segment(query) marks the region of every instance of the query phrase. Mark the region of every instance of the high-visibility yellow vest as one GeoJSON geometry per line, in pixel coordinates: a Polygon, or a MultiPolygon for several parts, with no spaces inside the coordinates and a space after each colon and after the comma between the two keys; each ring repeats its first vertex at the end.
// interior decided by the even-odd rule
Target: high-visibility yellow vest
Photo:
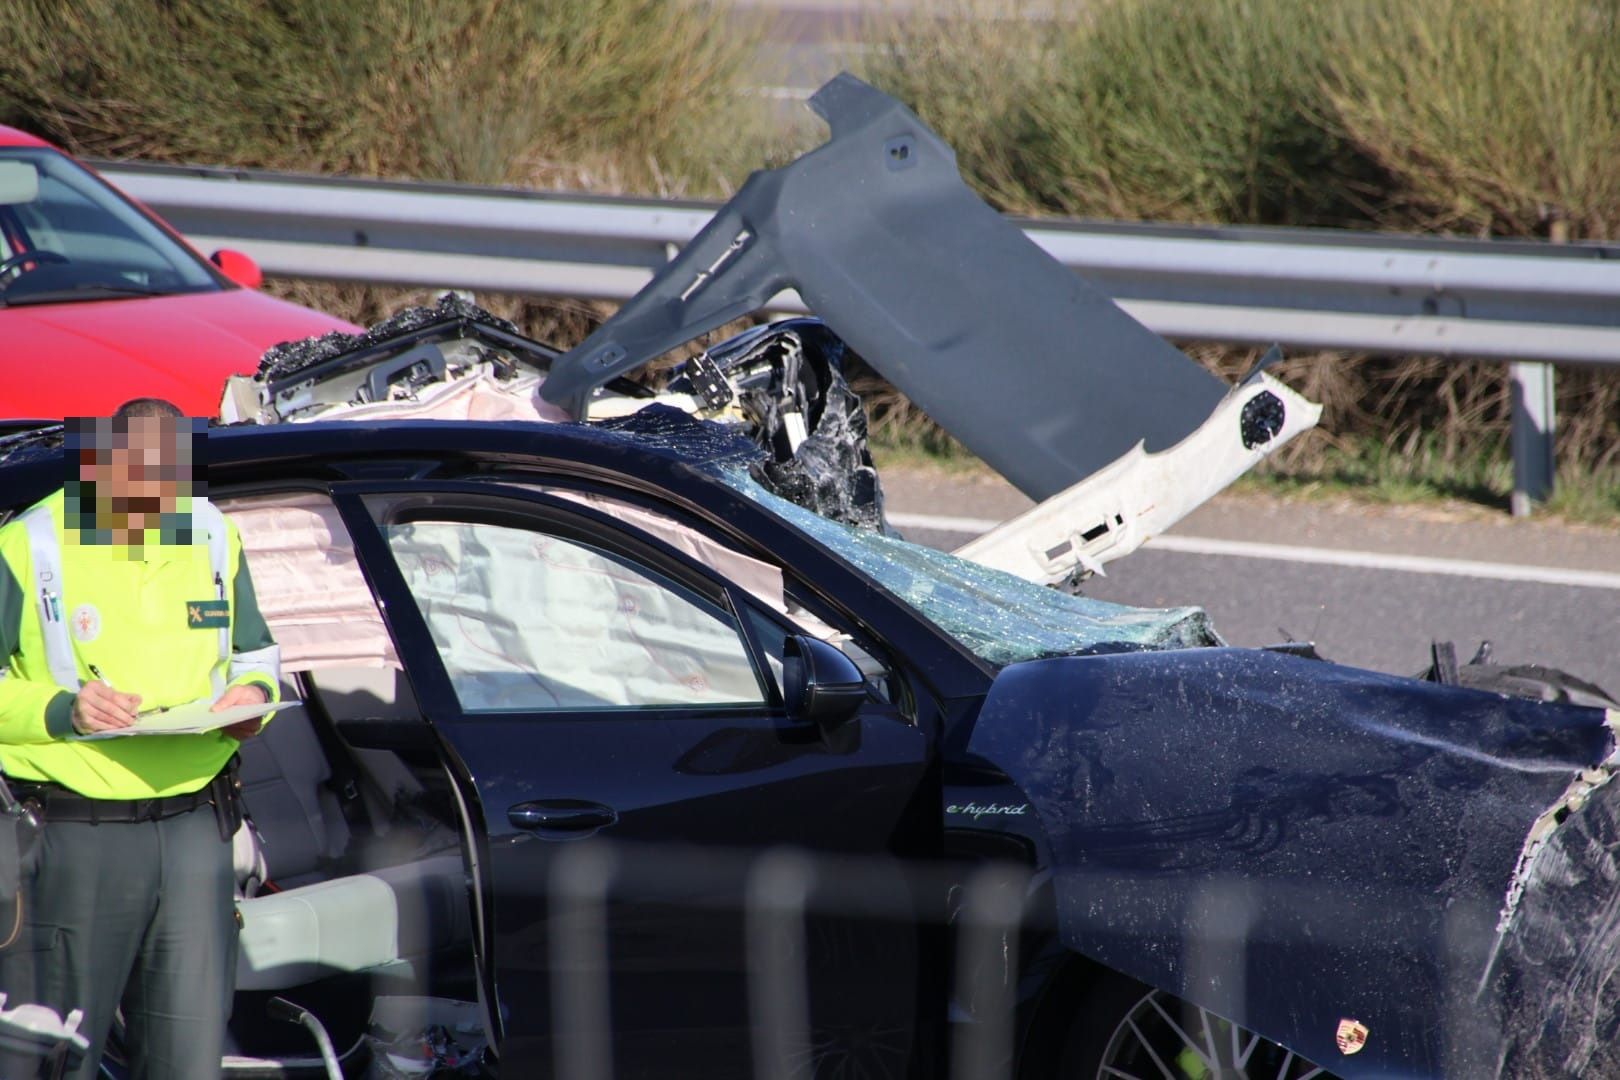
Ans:
{"type": "Polygon", "coordinates": [[[216,775],[234,753],[237,741],[219,732],[74,741],[70,714],[74,693],[97,674],[117,691],[139,694],[141,711],[217,696],[229,685],[253,681],[278,698],[279,654],[260,615],[235,528],[206,500],[193,500],[192,519],[198,543],[147,545],[138,557],[124,546],[80,543],[77,531],[64,532],[64,495],[60,490],[0,529],[0,727],[0,771],[18,779],[54,781],[90,797],[128,799],[158,797],[195,791],[216,775]]]}

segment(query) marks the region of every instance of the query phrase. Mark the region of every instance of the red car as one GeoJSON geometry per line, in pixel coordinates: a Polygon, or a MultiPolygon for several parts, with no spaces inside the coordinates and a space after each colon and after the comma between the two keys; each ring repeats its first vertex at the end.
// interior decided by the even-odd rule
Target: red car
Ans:
{"type": "Polygon", "coordinates": [[[223,249],[204,260],[168,225],[49,143],[0,125],[0,420],[57,419],[70,415],[106,415],[131,397],[156,396],[172,401],[190,415],[215,415],[226,376],[254,371],[261,353],[275,343],[356,327],[338,319],[259,293],[260,269],[247,255],[223,249]]]}

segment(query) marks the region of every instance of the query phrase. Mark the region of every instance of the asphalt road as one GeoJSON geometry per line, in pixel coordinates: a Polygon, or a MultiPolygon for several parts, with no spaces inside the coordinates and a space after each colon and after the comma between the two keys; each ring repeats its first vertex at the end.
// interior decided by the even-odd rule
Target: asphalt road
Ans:
{"type": "MultiPolygon", "coordinates": [[[[1560,526],[1467,510],[1417,509],[1223,496],[1170,531],[1168,542],[1195,550],[1154,550],[1152,544],[1108,566],[1106,578],[1092,578],[1083,591],[1099,599],[1143,606],[1202,605],[1226,640],[1235,645],[1263,645],[1291,639],[1315,641],[1323,655],[1338,662],[1399,674],[1412,674],[1427,666],[1431,641],[1452,640],[1463,663],[1488,639],[1498,663],[1539,663],[1562,668],[1620,695],[1620,530],[1560,526]],[[1278,545],[1277,557],[1233,556],[1196,550],[1259,544],[1278,545]],[[1438,572],[1393,568],[1411,556],[1431,561],[1438,572]],[[1325,556],[1365,564],[1340,566],[1304,561],[1325,556]],[[1579,585],[1527,579],[1538,577],[1587,582],[1579,585]]],[[[888,510],[903,521],[906,537],[949,551],[974,534],[961,519],[1003,520],[1031,504],[999,479],[893,469],[883,473],[888,510]]]]}

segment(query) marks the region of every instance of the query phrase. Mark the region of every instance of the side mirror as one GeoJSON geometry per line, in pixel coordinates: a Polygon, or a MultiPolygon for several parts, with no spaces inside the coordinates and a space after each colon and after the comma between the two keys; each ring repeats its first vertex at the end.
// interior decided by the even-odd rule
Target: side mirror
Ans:
{"type": "Polygon", "coordinates": [[[785,703],[790,716],[795,719],[812,721],[826,733],[838,728],[854,717],[867,697],[865,681],[860,671],[845,654],[825,642],[804,635],[791,635],[786,639],[783,658],[785,703]]]}
{"type": "Polygon", "coordinates": [[[262,285],[263,275],[259,266],[252,258],[241,252],[230,249],[221,249],[214,252],[209,258],[230,281],[247,288],[257,288],[262,285]]]}

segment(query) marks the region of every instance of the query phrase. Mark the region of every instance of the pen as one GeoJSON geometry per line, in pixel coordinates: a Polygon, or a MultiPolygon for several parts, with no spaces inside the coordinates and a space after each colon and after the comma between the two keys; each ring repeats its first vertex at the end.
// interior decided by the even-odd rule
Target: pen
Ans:
{"type": "Polygon", "coordinates": [[[96,681],[106,684],[107,681],[95,664],[87,664],[88,669],[96,681]]]}

